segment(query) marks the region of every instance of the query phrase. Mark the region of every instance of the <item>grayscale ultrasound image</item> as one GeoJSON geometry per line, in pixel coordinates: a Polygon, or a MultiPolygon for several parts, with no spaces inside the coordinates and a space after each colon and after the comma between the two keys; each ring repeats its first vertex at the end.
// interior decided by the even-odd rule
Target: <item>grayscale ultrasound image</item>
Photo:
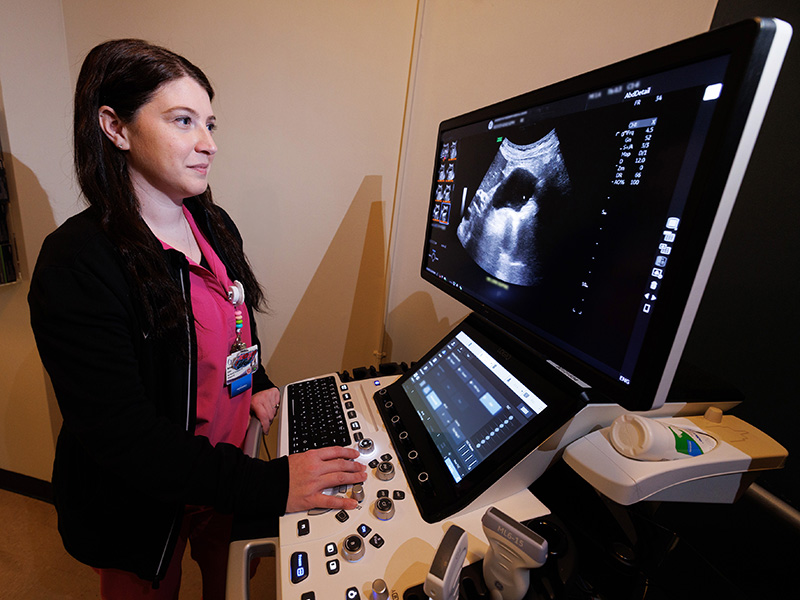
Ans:
{"type": "Polygon", "coordinates": [[[551,130],[547,135],[529,145],[517,145],[504,138],[492,163],[470,203],[457,231],[458,238],[467,252],[486,272],[502,281],[523,286],[534,286],[539,279],[538,266],[542,258],[542,249],[536,234],[539,229],[547,226],[547,216],[553,203],[557,204],[569,194],[571,185],[555,130],[551,130]]]}

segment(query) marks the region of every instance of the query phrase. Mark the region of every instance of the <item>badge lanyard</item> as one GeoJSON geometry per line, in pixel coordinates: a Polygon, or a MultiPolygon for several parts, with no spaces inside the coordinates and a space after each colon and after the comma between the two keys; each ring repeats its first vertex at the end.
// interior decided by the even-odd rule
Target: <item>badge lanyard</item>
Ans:
{"type": "Polygon", "coordinates": [[[252,387],[252,373],[258,368],[258,349],[256,345],[248,347],[241,338],[241,331],[243,327],[243,314],[241,308],[244,304],[244,288],[240,281],[234,281],[228,291],[228,299],[234,307],[236,337],[226,361],[226,384],[230,385],[230,395],[234,397],[252,387]]]}

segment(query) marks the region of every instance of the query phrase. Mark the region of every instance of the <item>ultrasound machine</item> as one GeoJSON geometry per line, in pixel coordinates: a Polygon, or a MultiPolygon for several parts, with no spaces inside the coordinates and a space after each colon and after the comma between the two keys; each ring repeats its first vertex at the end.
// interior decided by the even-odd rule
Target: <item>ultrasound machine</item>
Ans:
{"type": "MultiPolygon", "coordinates": [[[[679,361],[791,37],[791,26],[776,19],[759,18],[718,29],[442,122],[437,135],[421,277],[473,312],[403,374],[354,380],[335,373],[287,385],[282,392],[278,450],[281,455],[333,444],[357,448],[369,471],[365,483],[327,491],[360,500],[356,511],[313,510],[281,517],[279,538],[238,542],[232,546],[228,598],[247,598],[247,564],[253,555],[276,555],[278,598],[297,600],[489,598],[525,598],[528,569],[540,566],[555,549],[545,532],[550,510],[527,488],[560,458],[605,495],[625,505],[647,499],[732,502],[758,470],[782,466],[786,451],[764,434],[724,414],[736,399],[707,397],[675,383],[679,361]],[[621,454],[610,433],[620,416],[635,415],[712,438],[715,448],[690,452],[682,459],[648,461],[621,454]],[[484,560],[484,587],[466,591],[461,572],[484,560]],[[495,566],[506,575],[488,574],[495,566]]],[[[629,420],[617,427],[632,445],[650,444],[649,432],[629,420]]]]}

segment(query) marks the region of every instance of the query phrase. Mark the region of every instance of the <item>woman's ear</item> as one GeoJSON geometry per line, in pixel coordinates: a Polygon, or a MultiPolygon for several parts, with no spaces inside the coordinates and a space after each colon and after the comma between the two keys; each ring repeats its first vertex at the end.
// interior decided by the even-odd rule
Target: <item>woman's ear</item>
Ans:
{"type": "Polygon", "coordinates": [[[106,105],[100,107],[98,114],[100,127],[113,144],[122,150],[127,150],[130,148],[127,136],[127,129],[125,125],[114,110],[114,109],[106,105]]]}

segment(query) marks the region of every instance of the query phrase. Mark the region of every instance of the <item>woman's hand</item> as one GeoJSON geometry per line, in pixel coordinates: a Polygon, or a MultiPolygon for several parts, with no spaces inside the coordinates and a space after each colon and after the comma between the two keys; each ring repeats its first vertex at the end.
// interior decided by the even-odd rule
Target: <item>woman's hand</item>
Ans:
{"type": "Polygon", "coordinates": [[[287,513],[315,508],[354,509],[358,504],[355,499],[323,494],[323,490],[341,485],[359,483],[366,480],[366,466],[353,460],[360,456],[356,449],[333,446],[289,455],[289,491],[286,508],[287,513]]]}
{"type": "Polygon", "coordinates": [[[267,434],[273,421],[278,413],[281,395],[278,387],[273,387],[259,392],[252,395],[251,400],[251,411],[261,423],[264,434],[267,434]]]}

